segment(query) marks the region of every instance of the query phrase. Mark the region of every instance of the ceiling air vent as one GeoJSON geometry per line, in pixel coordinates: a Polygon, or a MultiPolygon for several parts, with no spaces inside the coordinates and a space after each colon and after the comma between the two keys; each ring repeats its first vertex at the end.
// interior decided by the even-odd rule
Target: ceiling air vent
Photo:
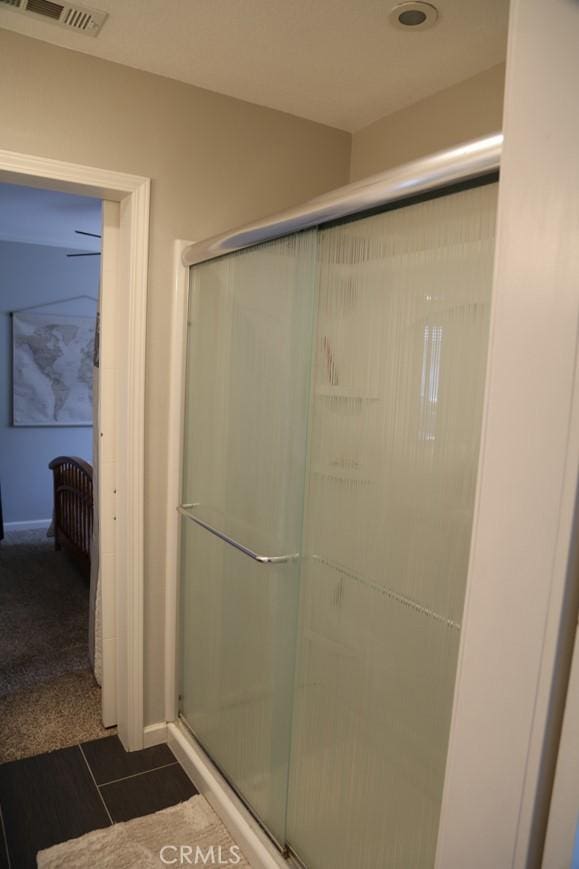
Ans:
{"type": "Polygon", "coordinates": [[[98,35],[107,17],[107,13],[91,8],[65,2],[61,3],[54,0],[0,0],[0,7],[4,6],[24,14],[55,23],[62,27],[89,35],[94,37],[98,35]]]}
{"type": "Polygon", "coordinates": [[[27,7],[26,5],[27,11],[48,17],[54,20],[59,20],[63,9],[61,5],[50,0],[28,0],[27,7]]]}

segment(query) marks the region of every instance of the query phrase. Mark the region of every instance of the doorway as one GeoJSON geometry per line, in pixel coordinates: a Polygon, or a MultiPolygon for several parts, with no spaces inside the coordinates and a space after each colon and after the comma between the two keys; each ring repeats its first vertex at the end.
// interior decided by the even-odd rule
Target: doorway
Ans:
{"type": "Polygon", "coordinates": [[[13,184],[0,184],[0,281],[2,374],[1,378],[0,471],[4,539],[0,548],[0,590],[2,598],[0,705],[3,723],[0,756],[4,762],[103,735],[101,690],[102,680],[102,617],[96,619],[98,559],[91,582],[91,541],[93,524],[93,441],[99,418],[93,419],[93,382],[99,374],[95,343],[100,277],[102,206],[98,199],[13,184]]]}
{"type": "Polygon", "coordinates": [[[0,151],[0,183],[19,184],[105,200],[103,212],[100,322],[101,326],[99,396],[99,449],[105,456],[97,475],[96,485],[100,516],[108,520],[101,525],[101,558],[99,563],[102,589],[103,616],[108,613],[114,628],[103,654],[103,682],[115,707],[119,737],[127,750],[139,750],[143,745],[143,480],[144,444],[144,372],[149,206],[149,179],[10,151],[0,151]],[[102,538],[107,533],[111,544],[106,548],[102,538]]]}

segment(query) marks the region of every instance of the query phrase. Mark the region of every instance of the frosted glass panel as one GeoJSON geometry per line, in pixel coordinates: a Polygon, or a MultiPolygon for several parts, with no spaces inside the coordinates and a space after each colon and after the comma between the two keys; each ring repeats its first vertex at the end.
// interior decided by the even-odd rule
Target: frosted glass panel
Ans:
{"type": "Polygon", "coordinates": [[[497,187],[492,184],[320,231],[319,291],[312,404],[310,472],[307,495],[288,827],[289,843],[311,869],[424,869],[433,865],[446,758],[470,540],[480,433],[489,316],[497,187]]]}
{"type": "MultiPolygon", "coordinates": [[[[260,554],[272,556],[300,553],[301,544],[314,304],[315,233],[303,233],[195,267],[191,272],[184,456],[183,499],[189,513],[260,554]]],[[[282,564],[260,564],[184,517],[182,532],[182,610],[183,662],[181,714],[203,746],[278,841],[284,843],[299,573],[298,559],[282,564]]]]}
{"type": "Polygon", "coordinates": [[[187,581],[184,585],[182,603],[184,620],[183,643],[184,663],[181,714],[204,748],[240,794],[281,844],[285,841],[285,828],[292,697],[292,678],[294,674],[296,598],[298,583],[298,563],[260,565],[184,518],[182,530],[182,564],[187,581]]]}
{"type": "Polygon", "coordinates": [[[302,529],[305,447],[314,306],[316,232],[308,232],[266,244],[191,268],[183,490],[183,501],[200,503],[200,512],[209,522],[230,522],[250,547],[299,551],[302,529]]]}

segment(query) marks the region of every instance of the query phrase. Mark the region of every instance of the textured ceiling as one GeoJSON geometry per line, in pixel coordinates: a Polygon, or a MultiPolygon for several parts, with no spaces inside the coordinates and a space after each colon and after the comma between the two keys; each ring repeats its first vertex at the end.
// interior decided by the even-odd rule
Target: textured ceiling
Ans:
{"type": "Polygon", "coordinates": [[[75,234],[75,229],[101,234],[101,200],[64,193],[9,184],[0,184],[0,241],[12,241],[63,247],[87,251],[100,250],[100,240],[75,234]]]}
{"type": "Polygon", "coordinates": [[[95,39],[5,8],[0,9],[0,26],[49,42],[351,131],[501,62],[505,58],[508,0],[435,0],[441,16],[433,29],[420,31],[394,29],[388,18],[394,0],[213,0],[94,0],[94,6],[111,14],[99,36],[95,39]]]}

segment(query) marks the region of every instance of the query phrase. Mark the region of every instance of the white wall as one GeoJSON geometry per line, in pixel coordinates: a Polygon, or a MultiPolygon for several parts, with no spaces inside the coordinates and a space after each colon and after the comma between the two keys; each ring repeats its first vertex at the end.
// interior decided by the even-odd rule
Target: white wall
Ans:
{"type": "Polygon", "coordinates": [[[568,639],[576,624],[576,572],[569,570],[569,557],[576,549],[575,507],[579,458],[579,257],[578,159],[579,121],[575,83],[579,80],[579,4],[565,0],[511,0],[505,99],[504,147],[502,155],[488,369],[477,500],[438,853],[438,868],[535,869],[539,866],[552,774],[552,743],[558,736],[561,691],[567,672],[568,639]]]}
{"type": "MultiPolygon", "coordinates": [[[[10,312],[30,306],[85,294],[97,297],[98,291],[100,262],[98,257],[67,258],[65,248],[0,241],[0,479],[5,523],[49,519],[52,513],[52,476],[47,464],[58,455],[75,455],[90,461],[92,452],[92,427],[12,427],[12,344],[10,312]]],[[[88,300],[76,300],[67,304],[39,309],[37,313],[53,313],[95,316],[96,304],[88,300]]]]}

